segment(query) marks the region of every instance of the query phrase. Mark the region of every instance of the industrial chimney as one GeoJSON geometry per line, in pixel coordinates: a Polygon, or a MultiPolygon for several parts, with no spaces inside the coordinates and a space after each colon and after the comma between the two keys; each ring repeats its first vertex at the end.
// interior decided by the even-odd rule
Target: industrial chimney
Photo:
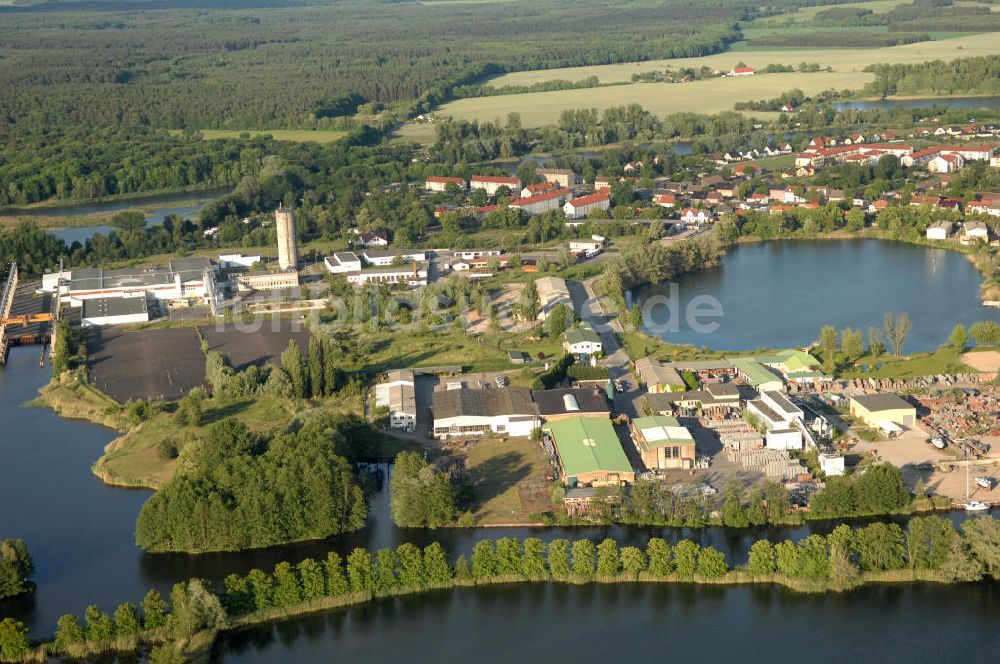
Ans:
{"type": "Polygon", "coordinates": [[[297,237],[294,214],[291,208],[279,207],[275,212],[278,248],[278,260],[280,269],[284,270],[297,267],[298,263],[297,242],[297,237]]]}

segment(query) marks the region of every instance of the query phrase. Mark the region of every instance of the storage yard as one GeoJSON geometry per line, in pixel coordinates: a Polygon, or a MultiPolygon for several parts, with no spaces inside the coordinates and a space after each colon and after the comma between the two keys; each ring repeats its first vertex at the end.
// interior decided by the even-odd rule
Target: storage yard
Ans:
{"type": "Polygon", "coordinates": [[[127,332],[119,328],[91,327],[87,335],[89,381],[96,387],[121,403],[131,399],[150,399],[155,398],[178,399],[196,386],[205,384],[205,359],[196,330],[192,327],[148,330],[127,332]]]}

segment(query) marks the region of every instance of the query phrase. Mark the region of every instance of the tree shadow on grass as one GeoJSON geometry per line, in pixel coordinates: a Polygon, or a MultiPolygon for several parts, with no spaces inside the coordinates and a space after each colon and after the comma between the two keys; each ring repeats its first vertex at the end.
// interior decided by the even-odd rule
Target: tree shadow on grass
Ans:
{"type": "MultiPolygon", "coordinates": [[[[531,465],[525,454],[518,452],[507,452],[487,460],[477,466],[472,473],[476,495],[475,499],[470,507],[472,511],[478,511],[488,502],[514,486],[519,482],[530,476],[532,469],[531,465]]],[[[487,441],[480,444],[488,445],[493,443],[487,441]]]]}
{"type": "Polygon", "coordinates": [[[226,404],[226,405],[210,409],[203,414],[202,425],[208,425],[243,412],[251,406],[254,401],[247,399],[226,404]]]}

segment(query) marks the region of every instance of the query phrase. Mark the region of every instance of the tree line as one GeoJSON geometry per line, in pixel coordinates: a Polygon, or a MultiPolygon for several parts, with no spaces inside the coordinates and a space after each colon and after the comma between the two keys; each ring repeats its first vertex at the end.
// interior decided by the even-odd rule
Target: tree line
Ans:
{"type": "MultiPolygon", "coordinates": [[[[320,561],[308,558],[294,565],[281,561],[270,573],[256,568],[244,575],[230,574],[219,585],[196,579],[174,585],[169,606],[154,591],[148,594],[139,608],[123,603],[111,617],[93,606],[86,610],[83,621],[71,614],[60,618],[55,640],[32,652],[25,625],[9,618],[0,623],[0,654],[9,661],[20,661],[36,653],[79,653],[134,649],[139,643],[161,642],[186,637],[200,630],[224,628],[237,620],[246,625],[248,617],[263,620],[432,588],[549,581],[573,583],[693,582],[712,583],[782,583],[801,590],[845,590],[867,582],[926,580],[945,582],[971,582],[1000,573],[1000,522],[990,517],[966,520],[957,531],[951,521],[938,516],[912,517],[905,530],[896,523],[877,522],[856,529],[841,523],[827,535],[813,534],[797,541],[756,540],[743,554],[744,563],[734,565],[722,552],[684,538],[673,545],[659,536],[649,538],[644,547],[620,544],[610,537],[597,543],[589,539],[486,539],[476,542],[470,555],[452,559],[437,541],[421,548],[409,543],[373,552],[357,547],[345,558],[333,551],[320,561]]],[[[157,657],[173,649],[169,644],[157,650],[157,657]]]]}

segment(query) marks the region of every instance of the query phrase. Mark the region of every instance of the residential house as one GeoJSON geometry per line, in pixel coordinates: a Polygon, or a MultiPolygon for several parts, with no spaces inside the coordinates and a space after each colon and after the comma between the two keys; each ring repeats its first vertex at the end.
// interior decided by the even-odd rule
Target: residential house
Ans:
{"type": "Polygon", "coordinates": [[[470,183],[471,189],[481,189],[491,196],[495,195],[501,188],[505,188],[511,192],[519,192],[522,187],[520,179],[515,177],[489,176],[472,176],[470,183]]]}
{"type": "Polygon", "coordinates": [[[961,240],[961,244],[966,245],[978,242],[989,243],[989,228],[983,221],[965,221],[963,224],[963,234],[961,240]]]}
{"type": "Polygon", "coordinates": [[[615,486],[634,483],[635,473],[608,418],[578,416],[547,423],[542,427],[545,446],[555,458],[563,484],[573,487],[580,485],[599,486],[615,486]]]}
{"type": "Polygon", "coordinates": [[[385,230],[375,230],[373,231],[365,231],[358,234],[355,243],[357,245],[365,248],[382,247],[388,246],[390,242],[389,235],[385,230]]]}
{"type": "Polygon", "coordinates": [[[943,220],[939,220],[931,224],[926,231],[926,238],[930,240],[946,240],[953,232],[954,225],[951,221],[943,220]]]}
{"type": "Polygon", "coordinates": [[[751,67],[744,66],[742,67],[735,67],[728,72],[728,76],[734,77],[749,76],[755,74],[755,70],[751,67]]]}
{"type": "Polygon", "coordinates": [[[630,429],[633,441],[647,469],[656,470],[681,469],[692,469],[696,461],[696,443],[691,433],[672,416],[654,415],[631,420],[630,429]]]}
{"type": "Polygon", "coordinates": [[[549,210],[556,209],[562,206],[564,201],[572,193],[567,189],[557,189],[536,194],[530,197],[517,199],[510,201],[510,207],[521,210],[530,215],[540,214],[549,210]]]}
{"type": "Polygon", "coordinates": [[[520,190],[519,197],[523,199],[531,197],[535,195],[560,188],[558,184],[546,181],[537,184],[527,185],[520,190]]]}
{"type": "Polygon", "coordinates": [[[654,193],[652,200],[652,203],[660,207],[669,208],[673,208],[676,203],[676,195],[672,193],[662,192],[654,193]]]}
{"type": "Polygon", "coordinates": [[[680,213],[680,220],[686,224],[699,225],[707,223],[711,221],[712,217],[710,212],[703,210],[699,210],[692,208],[687,208],[680,213]]]}
{"type": "Polygon", "coordinates": [[[581,323],[580,324],[567,330],[564,335],[565,339],[563,345],[564,350],[575,355],[584,355],[588,356],[602,352],[602,342],[599,336],[588,323],[581,323]]]}
{"type": "Polygon", "coordinates": [[[459,389],[436,391],[433,397],[433,430],[435,438],[478,436],[488,432],[503,436],[527,437],[542,424],[529,389],[521,388],[502,388],[472,389],[463,387],[459,389]]]}
{"type": "Polygon", "coordinates": [[[928,161],[927,166],[928,171],[932,173],[949,173],[961,170],[964,166],[964,159],[960,154],[954,153],[947,153],[943,154],[939,154],[928,161]]]}
{"type": "Polygon", "coordinates": [[[440,192],[446,191],[449,184],[456,186],[460,190],[467,190],[467,184],[464,178],[436,176],[429,176],[425,178],[425,189],[429,191],[440,192]]]}
{"type": "Polygon", "coordinates": [[[665,366],[659,361],[651,357],[638,359],[635,363],[635,369],[648,392],[653,393],[676,392],[687,390],[687,385],[678,371],[671,367],[665,366]]]}

